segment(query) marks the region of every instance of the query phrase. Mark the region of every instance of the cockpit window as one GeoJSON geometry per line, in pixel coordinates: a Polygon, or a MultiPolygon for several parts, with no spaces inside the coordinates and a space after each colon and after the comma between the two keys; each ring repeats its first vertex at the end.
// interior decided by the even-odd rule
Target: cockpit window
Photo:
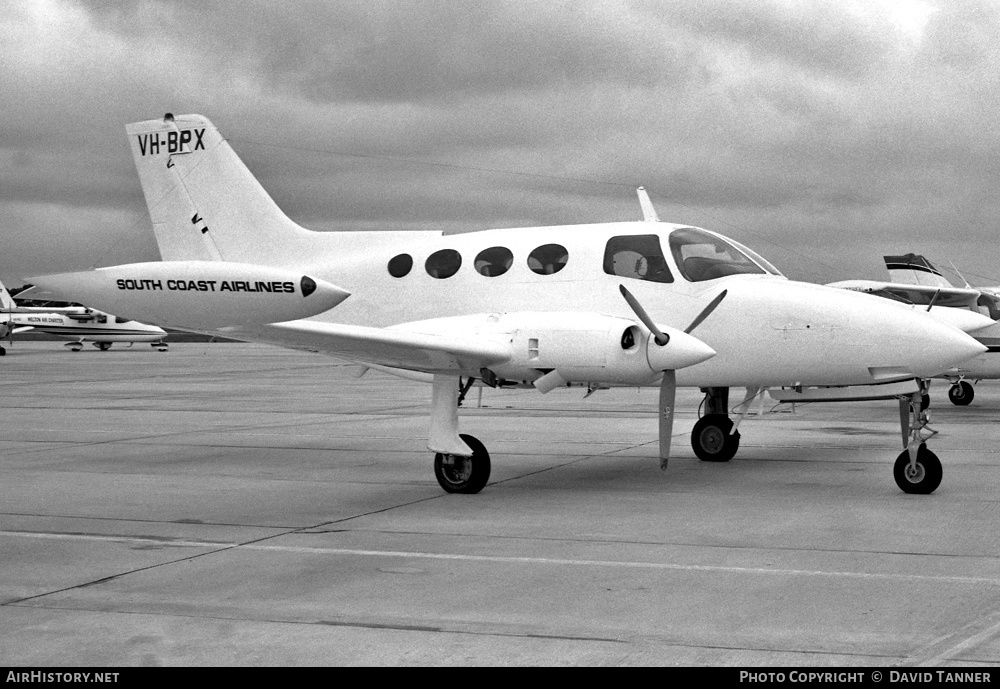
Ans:
{"type": "Polygon", "coordinates": [[[129,319],[117,316],[115,318],[115,322],[120,324],[124,323],[128,323],[132,321],[129,319]]]}
{"type": "Polygon", "coordinates": [[[636,279],[665,283],[673,283],[673,276],[669,270],[657,235],[627,235],[612,237],[607,243],[603,262],[604,272],[608,274],[636,279]]]}
{"type": "Polygon", "coordinates": [[[704,281],[734,274],[763,274],[768,272],[739,249],[719,236],[692,228],[685,228],[673,231],[669,240],[671,251],[679,270],[686,279],[692,282],[704,281]]]}

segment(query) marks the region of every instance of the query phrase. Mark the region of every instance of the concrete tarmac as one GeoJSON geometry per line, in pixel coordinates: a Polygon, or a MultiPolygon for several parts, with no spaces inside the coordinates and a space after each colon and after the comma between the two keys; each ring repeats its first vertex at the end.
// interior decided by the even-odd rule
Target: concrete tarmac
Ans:
{"type": "Polygon", "coordinates": [[[952,407],[942,381],[932,388],[933,449],[944,463],[944,481],[932,496],[904,495],[892,480],[892,464],[902,448],[895,401],[800,405],[744,420],[738,457],[723,465],[698,461],[688,440],[701,394],[681,389],[670,468],[662,473],[657,463],[656,390],[580,391],[471,391],[460,413],[463,430],[478,437],[493,455],[492,481],[478,496],[448,495],[436,484],[426,441],[431,387],[372,373],[355,380],[347,367],[322,356],[251,345],[179,343],[163,354],[143,345],[71,353],[55,342],[15,343],[0,366],[0,666],[545,665],[880,666],[993,666],[1000,665],[999,384],[984,380],[971,407],[952,407]]]}

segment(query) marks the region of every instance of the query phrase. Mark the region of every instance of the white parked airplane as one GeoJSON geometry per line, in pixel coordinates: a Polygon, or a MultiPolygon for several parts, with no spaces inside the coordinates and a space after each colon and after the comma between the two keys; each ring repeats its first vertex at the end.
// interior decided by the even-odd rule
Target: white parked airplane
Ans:
{"type": "Polygon", "coordinates": [[[985,346],[988,350],[937,377],[947,379],[952,385],[948,393],[951,403],[962,406],[970,404],[974,397],[974,389],[969,380],[995,379],[1000,378],[1000,316],[1000,295],[997,288],[960,287],[953,286],[925,257],[912,254],[883,256],[891,281],[854,280],[830,283],[829,286],[844,288],[906,302],[927,310],[934,316],[957,325],[985,346]]]}
{"type": "MultiPolygon", "coordinates": [[[[105,352],[116,342],[147,342],[161,351],[167,351],[168,345],[163,339],[168,335],[163,329],[81,306],[69,307],[30,307],[17,305],[4,286],[0,282],[0,339],[7,338],[14,334],[30,331],[43,332],[71,340],[64,345],[74,351],[80,351],[84,342],[92,342],[94,346],[105,352]]],[[[6,349],[0,345],[0,356],[6,355],[6,349]]]]}
{"type": "Polygon", "coordinates": [[[700,228],[658,222],[645,195],[640,195],[645,221],[493,230],[454,235],[437,232],[311,232],[294,223],[276,205],[210,121],[200,115],[168,116],[126,127],[163,261],[33,278],[36,295],[69,295],[134,318],[187,330],[318,352],[433,384],[429,439],[437,480],[447,492],[476,493],[489,481],[490,455],[476,438],[459,433],[458,404],[474,378],[489,386],[534,388],[543,393],[565,386],[660,386],[660,466],[669,456],[676,385],[695,386],[705,391],[704,413],[691,434],[692,448],[702,460],[725,461],[734,456],[741,440],[729,408],[729,387],[748,387],[747,402],[768,387],[869,386],[855,396],[900,398],[904,448],[893,468],[896,481],[905,492],[930,493],[941,483],[941,463],[924,443],[916,380],[949,370],[986,349],[959,330],[906,307],[846,291],[786,279],[770,263],[736,241],[700,228]]]}

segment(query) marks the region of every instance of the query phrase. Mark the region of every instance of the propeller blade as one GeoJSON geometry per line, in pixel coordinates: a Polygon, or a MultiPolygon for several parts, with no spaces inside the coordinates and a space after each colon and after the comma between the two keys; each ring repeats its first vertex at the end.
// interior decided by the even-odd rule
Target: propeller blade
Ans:
{"type": "Polygon", "coordinates": [[[624,285],[620,285],[620,291],[632,310],[640,320],[654,336],[655,342],[660,346],[664,346],[668,343],[670,339],[668,335],[663,333],[632,294],[626,289],[624,285]]]}
{"type": "Polygon", "coordinates": [[[672,434],[676,388],[676,372],[672,370],[665,370],[661,381],[659,399],[659,443],[660,465],[661,470],[666,470],[668,463],[672,434]]]}
{"type": "Polygon", "coordinates": [[[684,331],[685,333],[689,334],[709,316],[718,306],[727,295],[727,290],[723,290],[705,307],[684,331]]]}

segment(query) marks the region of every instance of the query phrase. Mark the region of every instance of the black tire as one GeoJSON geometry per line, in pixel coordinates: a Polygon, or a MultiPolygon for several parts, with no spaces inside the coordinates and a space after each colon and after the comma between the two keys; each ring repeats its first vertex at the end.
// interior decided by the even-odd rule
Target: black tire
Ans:
{"type": "Polygon", "coordinates": [[[460,438],[473,450],[473,455],[469,457],[439,453],[435,454],[434,467],[435,476],[443,489],[447,492],[451,493],[474,494],[480,492],[489,480],[491,469],[490,457],[486,449],[479,440],[470,435],[460,434],[460,438]]]}
{"type": "Polygon", "coordinates": [[[740,435],[738,431],[730,434],[734,422],[727,416],[720,414],[708,414],[700,419],[695,425],[691,435],[692,448],[697,456],[703,461],[722,462],[728,461],[734,457],[738,451],[740,440],[740,435]]]}
{"type": "Polygon", "coordinates": [[[905,450],[900,454],[895,463],[893,472],[895,480],[900,489],[907,493],[914,494],[931,494],[940,484],[943,477],[943,471],[941,463],[937,456],[925,446],[922,442],[918,450],[916,470],[911,473],[909,451],[905,450]]]}
{"type": "Polygon", "coordinates": [[[969,405],[973,400],[975,393],[973,386],[965,381],[960,381],[951,387],[948,392],[949,399],[954,405],[963,406],[969,405]]]}
{"type": "Polygon", "coordinates": [[[921,399],[920,410],[923,411],[927,410],[930,405],[930,398],[929,394],[922,394],[921,399]]]}
{"type": "Polygon", "coordinates": [[[0,356],[5,356],[6,354],[7,353],[5,348],[1,346],[0,347],[0,356]]]}

